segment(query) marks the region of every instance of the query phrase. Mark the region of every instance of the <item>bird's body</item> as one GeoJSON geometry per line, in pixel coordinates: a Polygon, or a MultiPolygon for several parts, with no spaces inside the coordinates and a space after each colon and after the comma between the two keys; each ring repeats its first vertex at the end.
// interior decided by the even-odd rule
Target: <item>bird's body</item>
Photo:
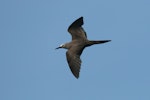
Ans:
{"type": "Polygon", "coordinates": [[[86,33],[82,27],[83,23],[83,17],[81,17],[75,21],[69,26],[68,31],[72,36],[72,41],[68,43],[66,43],[63,45],[62,45],[56,49],[60,48],[64,48],[69,50],[66,53],[67,61],[72,73],[73,73],[73,74],[77,79],[79,76],[79,75],[81,63],[80,54],[81,56],[83,49],[84,51],[84,48],[95,44],[99,44],[111,41],[112,40],[108,40],[92,41],[87,39],[87,37],[86,33]]]}

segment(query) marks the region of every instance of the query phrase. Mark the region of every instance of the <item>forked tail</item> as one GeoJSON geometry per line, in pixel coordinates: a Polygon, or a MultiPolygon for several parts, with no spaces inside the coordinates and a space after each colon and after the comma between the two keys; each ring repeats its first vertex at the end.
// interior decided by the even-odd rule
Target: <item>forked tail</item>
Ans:
{"type": "Polygon", "coordinates": [[[96,44],[100,44],[112,41],[110,40],[100,40],[98,41],[88,41],[87,46],[90,46],[96,44]]]}

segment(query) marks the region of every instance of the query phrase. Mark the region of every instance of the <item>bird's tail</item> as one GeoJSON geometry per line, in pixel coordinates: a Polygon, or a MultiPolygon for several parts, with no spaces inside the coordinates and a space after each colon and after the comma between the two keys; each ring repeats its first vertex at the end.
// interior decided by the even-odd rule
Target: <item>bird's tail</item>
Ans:
{"type": "Polygon", "coordinates": [[[100,44],[112,41],[110,40],[100,40],[96,41],[90,40],[92,41],[88,41],[87,46],[90,46],[96,44],[100,44]]]}

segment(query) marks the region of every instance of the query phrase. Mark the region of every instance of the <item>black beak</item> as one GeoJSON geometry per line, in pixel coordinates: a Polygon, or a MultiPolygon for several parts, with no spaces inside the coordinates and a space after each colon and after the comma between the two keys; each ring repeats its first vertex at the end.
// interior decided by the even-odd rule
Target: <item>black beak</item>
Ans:
{"type": "Polygon", "coordinates": [[[55,49],[59,49],[63,47],[58,47],[55,49]]]}

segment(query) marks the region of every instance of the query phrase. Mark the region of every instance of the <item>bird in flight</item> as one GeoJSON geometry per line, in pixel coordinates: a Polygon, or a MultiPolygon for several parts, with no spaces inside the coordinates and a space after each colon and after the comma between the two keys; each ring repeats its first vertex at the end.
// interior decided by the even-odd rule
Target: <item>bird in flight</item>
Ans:
{"type": "Polygon", "coordinates": [[[67,50],[66,55],[67,61],[71,71],[76,78],[79,78],[79,74],[81,65],[81,61],[80,56],[82,53],[85,47],[86,47],[96,44],[100,44],[112,41],[110,40],[97,40],[99,41],[92,40],[88,40],[87,37],[86,33],[83,28],[82,25],[84,24],[83,21],[83,17],[81,17],[76,20],[69,26],[68,31],[71,35],[72,37],[72,41],[68,43],[63,44],[56,48],[57,49],[61,48],[68,49],[68,52],[67,50]]]}

